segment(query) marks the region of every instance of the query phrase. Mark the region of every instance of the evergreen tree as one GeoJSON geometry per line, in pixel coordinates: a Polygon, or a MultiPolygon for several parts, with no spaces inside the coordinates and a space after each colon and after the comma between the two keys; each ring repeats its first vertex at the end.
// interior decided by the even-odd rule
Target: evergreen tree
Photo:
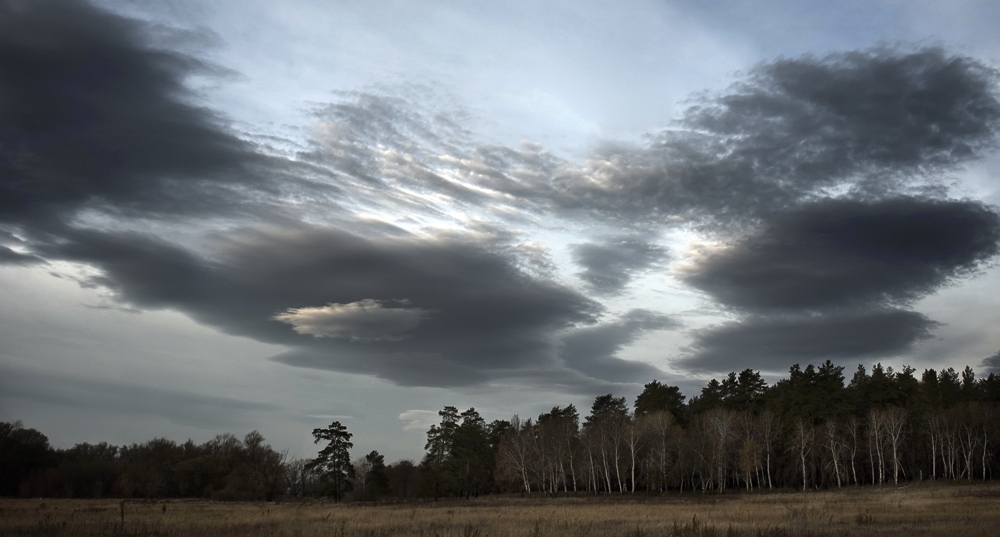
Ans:
{"type": "Polygon", "coordinates": [[[661,384],[656,379],[644,386],[643,392],[638,395],[634,404],[635,416],[647,415],[659,411],[665,411],[670,413],[678,423],[686,423],[686,408],[684,403],[685,397],[677,386],[669,386],[661,384]]]}
{"type": "Polygon", "coordinates": [[[367,464],[367,471],[365,477],[365,497],[371,499],[377,499],[383,495],[388,489],[389,483],[386,466],[384,460],[384,456],[375,449],[365,456],[365,461],[367,464]]]}
{"type": "Polygon", "coordinates": [[[447,468],[455,433],[459,425],[459,414],[457,408],[453,406],[446,406],[438,413],[441,418],[440,425],[432,425],[428,431],[425,447],[426,452],[421,464],[424,476],[424,485],[429,488],[428,492],[436,499],[447,493],[454,487],[454,476],[447,468]]]}
{"type": "Polygon", "coordinates": [[[328,444],[319,452],[318,456],[307,464],[306,469],[316,469],[320,474],[320,478],[329,485],[329,489],[335,500],[339,502],[345,493],[351,490],[354,477],[354,471],[350,456],[349,450],[354,444],[350,441],[353,435],[339,421],[335,421],[325,428],[317,428],[312,431],[315,444],[325,440],[328,444]]]}
{"type": "Polygon", "coordinates": [[[47,436],[36,430],[24,427],[22,422],[19,420],[12,423],[6,422],[0,422],[0,496],[16,496],[21,482],[30,474],[48,465],[50,461],[50,449],[47,436]]]}
{"type": "Polygon", "coordinates": [[[474,408],[470,408],[461,414],[461,422],[454,432],[447,467],[454,475],[453,481],[457,484],[457,493],[467,498],[470,496],[488,492],[492,487],[492,474],[495,467],[495,456],[485,422],[474,408]]]}

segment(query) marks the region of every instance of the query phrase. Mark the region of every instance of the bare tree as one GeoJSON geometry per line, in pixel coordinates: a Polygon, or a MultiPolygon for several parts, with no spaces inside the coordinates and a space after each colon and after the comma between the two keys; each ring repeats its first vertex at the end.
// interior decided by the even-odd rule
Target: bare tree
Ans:
{"type": "Polygon", "coordinates": [[[712,466],[713,472],[718,480],[717,486],[720,491],[725,490],[730,449],[734,437],[736,421],[736,412],[721,408],[715,408],[706,412],[704,417],[707,425],[706,430],[709,434],[709,438],[712,448],[712,466]]]}
{"type": "Polygon", "coordinates": [[[654,482],[658,491],[666,491],[667,470],[669,462],[669,457],[671,434],[674,427],[674,417],[669,411],[660,410],[641,416],[647,428],[649,447],[647,454],[648,466],[650,470],[647,474],[647,486],[654,482]]]}
{"type": "Polygon", "coordinates": [[[647,425],[645,420],[637,418],[630,418],[626,415],[622,436],[629,456],[630,470],[630,492],[634,494],[636,486],[636,468],[640,452],[643,448],[646,440],[647,425]]]}
{"type": "Polygon", "coordinates": [[[840,461],[844,447],[840,435],[840,429],[835,420],[830,420],[825,423],[823,428],[824,434],[825,447],[829,451],[835,475],[838,488],[842,486],[840,467],[840,461]]]}
{"type": "Polygon", "coordinates": [[[524,422],[515,414],[511,420],[511,425],[507,430],[501,442],[498,457],[498,468],[502,469],[502,473],[520,480],[525,493],[531,493],[531,488],[528,473],[530,452],[529,439],[533,427],[530,418],[524,422]]]}
{"type": "Polygon", "coordinates": [[[267,501],[273,501],[275,497],[283,493],[285,486],[285,463],[287,459],[287,451],[279,452],[266,443],[264,437],[255,429],[245,436],[241,456],[246,475],[244,487],[244,492],[267,501]]]}
{"type": "Polygon", "coordinates": [[[773,488],[771,473],[771,459],[772,449],[778,430],[777,421],[774,414],[771,410],[765,410],[759,417],[761,437],[765,453],[766,476],[769,490],[773,488]]]}
{"type": "Polygon", "coordinates": [[[898,408],[892,408],[884,411],[884,429],[887,441],[891,449],[893,464],[893,477],[894,485],[898,485],[899,474],[901,470],[900,457],[900,449],[908,417],[907,413],[904,409],[898,408]]]}
{"type": "MultiPolygon", "coordinates": [[[[882,410],[872,409],[868,412],[868,435],[870,448],[874,447],[877,458],[878,467],[877,470],[877,483],[881,484],[885,482],[884,473],[885,467],[883,449],[883,441],[886,426],[885,421],[885,415],[882,410]]],[[[873,474],[873,483],[875,483],[876,475],[875,468],[876,458],[871,458],[873,474]]]]}
{"type": "Polygon", "coordinates": [[[847,422],[847,430],[851,438],[850,461],[851,471],[855,486],[859,485],[855,462],[857,458],[857,454],[859,443],[861,436],[861,426],[860,422],[857,418],[852,416],[847,422]]]}
{"type": "Polygon", "coordinates": [[[794,427],[793,445],[798,454],[801,466],[802,480],[802,491],[807,489],[809,474],[807,468],[807,460],[812,451],[813,441],[815,433],[813,425],[801,418],[796,420],[794,427]]]}
{"type": "Polygon", "coordinates": [[[935,412],[931,412],[926,415],[924,421],[924,428],[928,437],[931,454],[931,475],[932,481],[937,479],[937,471],[938,445],[941,441],[941,418],[939,413],[935,412]]]}

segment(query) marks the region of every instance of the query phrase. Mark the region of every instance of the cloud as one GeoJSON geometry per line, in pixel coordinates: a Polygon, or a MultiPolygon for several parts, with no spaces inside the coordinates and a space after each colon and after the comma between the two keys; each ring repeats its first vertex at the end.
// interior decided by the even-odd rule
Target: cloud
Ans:
{"type": "Polygon", "coordinates": [[[625,360],[616,357],[618,352],[647,332],[657,330],[675,329],[681,325],[668,316],[645,310],[637,309],[628,312],[616,320],[574,330],[566,334],[563,338],[559,354],[566,366],[593,378],[611,382],[633,382],[646,381],[664,373],[655,367],[644,363],[625,360]]]}
{"type": "Polygon", "coordinates": [[[110,289],[122,303],[144,309],[170,308],[185,312],[196,320],[228,332],[290,347],[290,351],[276,358],[292,365],[371,374],[405,385],[468,385],[528,367],[552,367],[556,360],[557,335],[567,329],[594,322],[602,307],[578,293],[550,280],[533,277],[516,267],[516,261],[459,235],[430,241],[413,237],[368,239],[330,227],[302,225],[293,228],[234,230],[216,238],[205,256],[154,236],[140,233],[81,231],[44,248],[45,256],[87,263],[101,272],[89,282],[110,289]],[[337,322],[351,320],[347,330],[362,330],[363,341],[343,337],[304,338],[285,322],[274,321],[275,313],[308,302],[357,306],[339,309],[337,322]],[[363,301],[372,297],[406,297],[406,308],[376,307],[363,301]],[[374,338],[370,330],[384,320],[393,337],[404,327],[406,337],[374,338]],[[369,314],[380,316],[374,325],[359,323],[359,318],[369,314]],[[419,312],[420,324],[412,324],[419,312]]]}
{"type": "Polygon", "coordinates": [[[56,0],[0,2],[0,225],[17,231],[27,255],[0,245],[0,264],[63,260],[90,265],[97,273],[82,284],[107,288],[129,308],[176,310],[218,330],[288,347],[273,359],[295,366],[368,374],[409,386],[464,386],[534,378],[573,388],[650,379],[662,373],[651,366],[617,358],[620,351],[648,331],[677,328],[668,316],[640,309],[597,325],[603,306],[554,279],[551,258],[520,229],[558,229],[567,221],[615,231],[574,244],[570,251],[588,291],[604,296],[620,294],[637,274],[659,267],[668,254],[641,235],[614,236],[619,230],[693,228],[714,233],[727,247],[698,259],[681,274],[685,281],[747,317],[697,333],[685,365],[713,368],[742,345],[779,350],[754,357],[761,360],[893,353],[926,336],[935,324],[922,314],[897,309],[975,271],[998,250],[996,211],[974,202],[939,200],[945,191],[938,177],[994,148],[1000,114],[995,69],[934,47],[908,51],[884,49],[781,60],[756,66],[724,92],[700,96],[671,129],[653,135],[646,147],[605,145],[577,164],[528,141],[514,148],[481,140],[463,126],[468,115],[452,104],[425,105],[412,95],[348,94],[315,110],[314,138],[293,158],[283,158],[236,135],[220,115],[200,105],[185,83],[192,74],[218,74],[218,69],[185,53],[150,46],[147,26],[82,3],[56,0]]]}
{"type": "Polygon", "coordinates": [[[824,56],[784,59],[759,65],[726,92],[707,98],[690,109],[680,124],[686,131],[676,138],[674,132],[665,132],[654,146],[693,165],[690,175],[681,174],[679,181],[712,200],[707,207],[714,217],[743,211],[756,215],[803,199],[828,187],[850,185],[877,195],[894,186],[951,170],[995,146],[1000,109],[995,83],[997,71],[973,59],[949,54],[939,48],[926,48],[907,53],[895,49],[879,48],[824,56]],[[716,178],[697,172],[707,163],[716,178]]]}
{"type": "MultiPolygon", "coordinates": [[[[462,110],[444,106],[433,107],[420,101],[393,95],[358,92],[341,92],[339,101],[318,107],[314,114],[317,124],[308,149],[298,153],[297,158],[333,172],[333,181],[350,194],[354,201],[367,210],[409,212],[424,216],[450,219],[455,211],[479,212],[497,208],[502,194],[483,187],[475,179],[476,171],[470,171],[466,165],[475,151],[476,144],[470,133],[461,126],[462,110]]],[[[481,169],[491,175],[497,172],[481,169]]]]}
{"type": "Polygon", "coordinates": [[[683,281],[706,292],[721,304],[751,311],[801,310],[818,311],[834,308],[902,305],[933,292],[959,277],[967,276],[1000,251],[1000,216],[990,208],[978,202],[911,198],[895,198],[876,201],[829,199],[808,204],[769,219],[764,227],[727,247],[709,252],[677,272],[683,281]]]}
{"type": "Polygon", "coordinates": [[[954,281],[974,273],[1000,251],[1000,216],[990,207],[971,201],[901,197],[878,200],[834,199],[815,201],[771,218],[757,231],[726,246],[708,251],[677,271],[684,282],[706,292],[722,306],[734,308],[743,319],[695,332],[690,354],[677,363],[693,369],[724,371],[753,367],[780,370],[795,362],[878,358],[899,355],[911,349],[916,342],[928,338],[937,324],[921,313],[900,309],[954,281]]]}
{"type": "Polygon", "coordinates": [[[439,421],[439,414],[435,411],[414,409],[405,411],[399,415],[399,420],[407,422],[402,429],[409,431],[426,432],[432,425],[436,425],[439,421]]]}
{"type": "Polygon", "coordinates": [[[1000,374],[1000,350],[997,353],[986,358],[981,362],[980,367],[985,368],[988,373],[1000,374]]]}
{"type": "Polygon", "coordinates": [[[695,340],[688,355],[677,360],[675,364],[690,370],[723,372],[752,368],[779,372],[794,363],[819,363],[825,360],[842,361],[861,359],[869,360],[900,355],[912,348],[915,343],[930,337],[930,331],[938,324],[920,313],[896,309],[806,316],[751,317],[743,320],[725,323],[694,331],[695,340]]]}
{"type": "Polygon", "coordinates": [[[898,195],[902,191],[938,186],[939,175],[981,156],[996,146],[1000,109],[996,86],[997,71],[977,60],[931,47],[909,51],[886,48],[778,60],[753,67],[726,91],[701,95],[672,128],[654,135],[646,148],[612,148],[594,154],[579,166],[562,166],[524,195],[542,197],[554,208],[614,222],[628,221],[659,225],[694,222],[720,232],[729,226],[751,224],[771,214],[840,190],[862,193],[869,198],[898,195]]]}
{"type": "Polygon", "coordinates": [[[994,147],[1000,108],[995,87],[997,71],[971,58],[949,54],[941,48],[931,47],[907,53],[890,47],[831,54],[821,58],[807,56],[761,64],[722,95],[708,99],[689,110],[684,125],[719,135],[734,143],[734,157],[745,164],[765,153],[778,158],[768,161],[753,161],[759,174],[804,184],[849,178],[860,173],[885,172],[900,175],[951,169],[958,162],[975,156],[979,150],[994,147]]]}
{"type": "Polygon", "coordinates": [[[21,226],[26,236],[105,218],[123,219],[230,218],[238,216],[280,218],[280,203],[294,197],[299,203],[322,198],[328,212],[339,194],[335,185],[319,182],[330,174],[327,170],[264,152],[261,147],[235,134],[225,116],[198,104],[198,95],[187,86],[191,76],[226,77],[231,73],[180,50],[151,45],[154,35],[174,34],[183,41],[191,35],[116,15],[79,0],[0,1],[0,139],[0,225],[21,226]]]}
{"type": "Polygon", "coordinates": [[[41,404],[89,408],[101,411],[139,416],[162,417],[179,424],[211,430],[245,423],[244,416],[250,413],[277,411],[281,408],[269,403],[142,385],[120,381],[91,379],[41,371],[5,364],[0,367],[2,373],[3,397],[31,401],[41,404]]]}
{"type": "Polygon", "coordinates": [[[8,247],[0,245],[0,265],[32,265],[45,263],[45,261],[37,256],[18,252],[8,247]]]}
{"type": "Polygon", "coordinates": [[[194,72],[211,73],[211,67],[181,53],[148,48],[142,24],[98,9],[82,2],[43,0],[35,2],[4,1],[0,3],[0,94],[5,95],[0,110],[5,142],[0,147],[0,220],[19,220],[54,211],[73,210],[87,204],[109,204],[119,210],[164,210],[190,212],[191,207],[210,202],[218,211],[230,186],[250,183],[257,175],[249,172],[258,160],[249,145],[224,130],[221,119],[209,110],[191,104],[191,92],[184,87],[184,79],[194,72]],[[183,195],[197,189],[201,197],[183,195]]]}
{"type": "Polygon", "coordinates": [[[596,242],[572,245],[571,250],[573,261],[585,269],[577,275],[595,292],[604,295],[611,295],[619,293],[626,287],[634,274],[658,266],[666,257],[666,252],[659,246],[636,238],[621,237],[603,242],[596,242]]]}
{"type": "Polygon", "coordinates": [[[406,337],[406,333],[414,329],[433,312],[418,308],[385,307],[382,302],[370,299],[345,304],[328,304],[324,307],[291,308],[280,314],[274,316],[275,320],[290,324],[297,333],[322,338],[339,338],[355,341],[396,341],[406,337]]]}

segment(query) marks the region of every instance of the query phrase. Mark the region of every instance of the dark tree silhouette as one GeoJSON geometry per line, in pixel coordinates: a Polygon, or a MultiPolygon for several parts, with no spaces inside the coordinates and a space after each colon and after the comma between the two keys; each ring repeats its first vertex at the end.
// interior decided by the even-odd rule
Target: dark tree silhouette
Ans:
{"type": "Polygon", "coordinates": [[[307,469],[314,469],[319,471],[321,479],[329,485],[329,491],[336,501],[340,501],[345,493],[351,490],[354,477],[354,471],[350,456],[349,450],[354,444],[350,441],[353,435],[339,421],[335,421],[325,428],[316,428],[312,432],[315,439],[313,443],[327,442],[326,446],[319,452],[318,456],[307,464],[307,469]]]}

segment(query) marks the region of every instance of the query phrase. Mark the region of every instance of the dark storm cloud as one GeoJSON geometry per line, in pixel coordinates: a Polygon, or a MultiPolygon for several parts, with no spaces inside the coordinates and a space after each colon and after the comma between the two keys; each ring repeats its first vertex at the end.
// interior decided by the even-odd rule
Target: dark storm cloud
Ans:
{"type": "Polygon", "coordinates": [[[207,429],[215,429],[245,422],[243,416],[248,413],[274,411],[281,409],[270,404],[240,399],[146,386],[123,382],[82,378],[13,366],[8,364],[0,366],[4,399],[18,399],[59,406],[85,407],[109,413],[165,418],[177,423],[207,429]]]}
{"type": "Polygon", "coordinates": [[[860,358],[873,359],[895,356],[907,351],[917,342],[930,337],[930,331],[938,324],[919,313],[902,310],[883,310],[869,312],[787,317],[755,317],[714,326],[696,331],[696,340],[691,348],[691,353],[677,362],[680,366],[693,370],[720,372],[739,370],[749,367],[779,372],[794,363],[819,363],[827,359],[835,361],[860,358]]]}
{"type": "Polygon", "coordinates": [[[631,280],[634,275],[657,266],[666,259],[666,252],[659,246],[637,238],[621,237],[607,241],[573,245],[571,251],[574,262],[585,269],[578,275],[592,290],[600,294],[609,295],[621,292],[631,280]]]}
{"type": "Polygon", "coordinates": [[[988,373],[1000,374],[1000,350],[996,353],[986,358],[981,362],[980,367],[985,368],[988,373]]]}
{"type": "Polygon", "coordinates": [[[680,324],[665,315],[638,309],[627,313],[617,320],[575,330],[563,337],[559,355],[568,367],[594,378],[612,382],[644,382],[663,374],[661,370],[645,363],[623,360],[616,357],[617,352],[649,331],[677,328],[680,324]]]}
{"type": "Polygon", "coordinates": [[[824,310],[830,308],[905,304],[935,291],[952,280],[969,274],[1000,251],[1000,217],[991,209],[974,201],[946,201],[912,198],[898,198],[872,202],[843,199],[829,199],[808,204],[769,220],[760,230],[724,249],[706,255],[681,273],[683,281],[706,292],[721,304],[754,311],[781,310],[824,310]]]}
{"type": "Polygon", "coordinates": [[[292,352],[279,357],[285,363],[343,371],[371,373],[401,384],[458,385],[478,382],[491,374],[555,363],[555,334],[579,323],[592,323],[601,306],[551,281],[533,278],[515,267],[512,260],[467,240],[365,239],[332,228],[303,226],[278,230],[232,233],[215,241],[207,258],[153,236],[134,233],[76,232],[69,242],[59,242],[44,249],[45,255],[87,263],[103,271],[91,281],[115,292],[123,302],[144,309],[170,308],[185,312],[197,320],[230,333],[289,346],[292,352]],[[297,334],[293,318],[275,319],[294,310],[313,328],[297,334]],[[365,311],[377,313],[386,324],[383,334],[378,332],[379,317],[358,321],[365,311]]]}
{"type": "Polygon", "coordinates": [[[152,212],[219,214],[243,201],[245,187],[268,190],[261,173],[270,165],[251,146],[226,130],[218,114],[193,104],[194,96],[184,85],[189,74],[213,72],[211,67],[181,53],[147,47],[145,25],[98,9],[83,2],[63,0],[0,0],[0,221],[45,223],[50,218],[64,219],[83,206],[98,206],[103,210],[141,214],[152,212]]]}

